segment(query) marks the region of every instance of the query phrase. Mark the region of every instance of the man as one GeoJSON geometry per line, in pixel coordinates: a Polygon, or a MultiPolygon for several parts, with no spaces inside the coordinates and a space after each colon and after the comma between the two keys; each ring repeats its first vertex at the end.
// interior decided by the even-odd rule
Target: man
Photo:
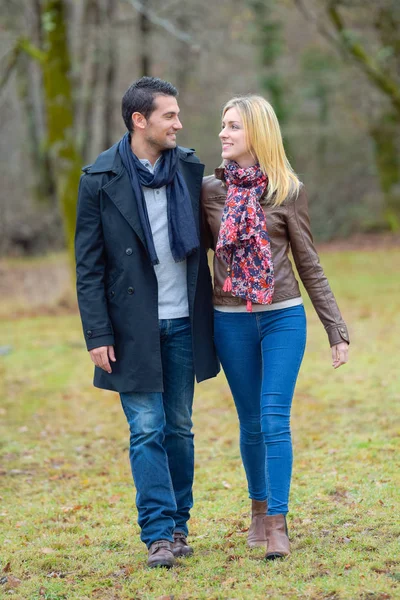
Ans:
{"type": "Polygon", "coordinates": [[[213,344],[213,323],[210,274],[204,249],[200,247],[200,215],[199,198],[204,167],[191,149],[176,147],[176,136],[181,128],[176,89],[169,83],[155,78],[143,77],[132,84],[123,96],[122,115],[128,132],[119,143],[102,153],[92,165],[84,168],[79,190],[76,236],[77,288],[79,305],[87,347],[95,367],[94,386],[119,392],[122,404],[130,429],[130,461],[137,493],[136,500],[142,540],[149,549],[148,566],[172,567],[176,557],[190,555],[193,550],[187,543],[189,511],[192,506],[194,452],[191,416],[195,375],[197,382],[215,376],[219,368],[213,344]]]}

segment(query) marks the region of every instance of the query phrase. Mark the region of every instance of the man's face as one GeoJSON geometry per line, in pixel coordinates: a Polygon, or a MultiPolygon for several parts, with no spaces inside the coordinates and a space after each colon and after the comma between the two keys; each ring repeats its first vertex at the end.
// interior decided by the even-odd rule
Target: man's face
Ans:
{"type": "Polygon", "coordinates": [[[155,109],[147,120],[144,132],[145,141],[156,149],[161,152],[168,149],[172,149],[176,147],[176,133],[183,128],[178,116],[180,111],[176,98],[172,96],[159,95],[154,98],[155,109]]]}

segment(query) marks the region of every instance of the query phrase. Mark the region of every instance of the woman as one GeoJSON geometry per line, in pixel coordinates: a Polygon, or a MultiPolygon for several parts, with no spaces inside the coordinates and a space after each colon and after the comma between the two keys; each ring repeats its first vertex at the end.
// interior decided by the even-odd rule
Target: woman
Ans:
{"type": "Polygon", "coordinates": [[[240,423],[240,447],[252,505],[252,520],[248,536],[249,546],[267,546],[267,560],[290,555],[290,549],[286,521],[292,466],[292,448],[290,428],[290,413],[293,394],[306,343],[306,318],[299,288],[287,253],[291,250],[299,275],[326,330],[332,351],[333,368],[337,368],[348,361],[348,332],[318,258],[311,234],[305,189],[290,166],[284,151],[278,120],[271,105],[259,95],[232,98],[223,108],[221,133],[223,167],[216,169],[215,175],[204,178],[202,197],[205,233],[214,252],[214,286],[215,342],[235,403],[240,423]]]}

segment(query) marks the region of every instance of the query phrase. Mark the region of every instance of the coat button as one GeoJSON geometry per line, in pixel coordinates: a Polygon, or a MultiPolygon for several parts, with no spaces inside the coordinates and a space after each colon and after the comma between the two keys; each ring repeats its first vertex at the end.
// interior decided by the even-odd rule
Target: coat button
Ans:
{"type": "Polygon", "coordinates": [[[115,295],[115,291],[114,290],[110,292],[112,293],[110,295],[113,297],[115,295]]]}
{"type": "Polygon", "coordinates": [[[92,331],[91,330],[87,330],[87,332],[86,332],[88,337],[90,337],[88,338],[92,337],[92,331]]]}
{"type": "Polygon", "coordinates": [[[130,294],[133,294],[134,292],[134,291],[133,287],[129,287],[127,291],[129,295],[130,294]]]}
{"type": "Polygon", "coordinates": [[[128,247],[130,248],[127,248],[125,252],[126,252],[126,254],[130,256],[130,254],[131,256],[133,252],[132,248],[128,247]]]}

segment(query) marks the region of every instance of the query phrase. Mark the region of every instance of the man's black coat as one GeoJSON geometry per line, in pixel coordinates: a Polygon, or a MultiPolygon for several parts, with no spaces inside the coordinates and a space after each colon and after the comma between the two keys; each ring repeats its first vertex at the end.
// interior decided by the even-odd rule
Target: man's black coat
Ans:
{"type": "MultiPolygon", "coordinates": [[[[163,392],[163,383],[158,316],[158,289],[156,276],[147,254],[136,202],[128,175],[122,163],[116,144],[99,156],[93,165],[85,168],[80,182],[75,243],[77,266],[77,294],[87,349],[114,344],[117,362],[111,364],[112,374],[95,366],[94,386],[120,392],[163,392]]],[[[215,376],[219,369],[213,342],[212,284],[205,250],[201,248],[187,258],[187,280],[189,309],[192,332],[192,343],[196,380],[200,381],[215,376]]],[[[191,149],[179,148],[179,167],[189,190],[200,240],[200,210],[199,201],[204,167],[191,149]]]]}

